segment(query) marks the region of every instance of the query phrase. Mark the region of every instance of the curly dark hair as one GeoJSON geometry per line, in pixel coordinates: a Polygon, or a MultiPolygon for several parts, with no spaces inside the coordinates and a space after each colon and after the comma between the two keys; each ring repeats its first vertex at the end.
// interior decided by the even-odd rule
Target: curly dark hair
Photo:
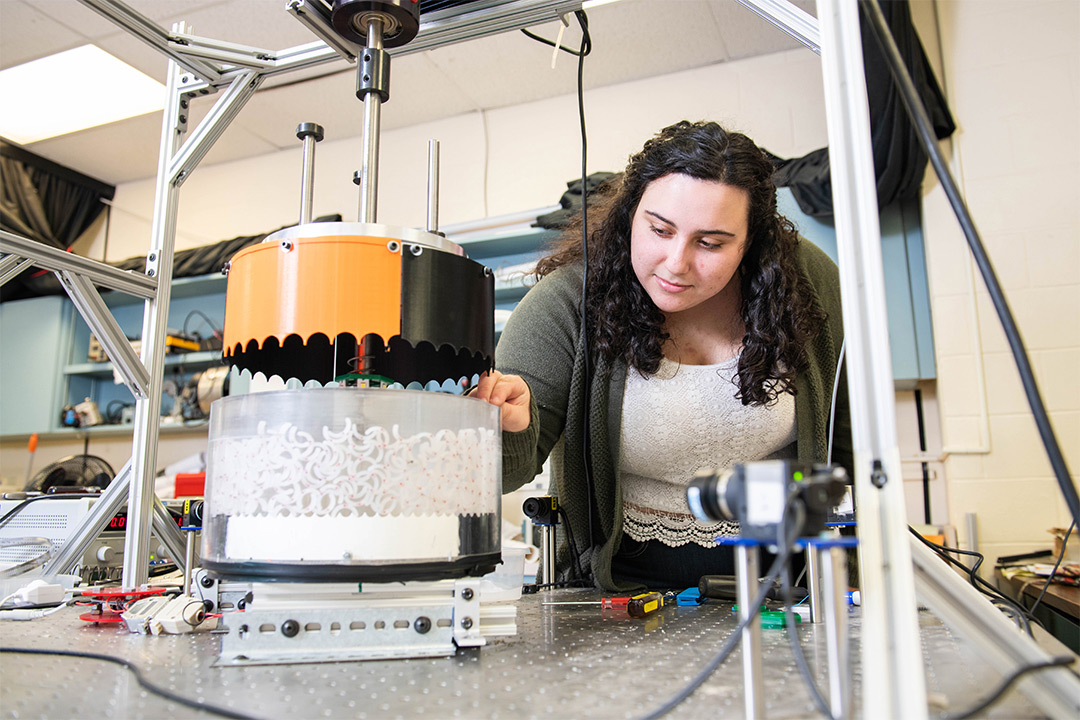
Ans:
{"type": "MultiPolygon", "coordinates": [[[[623,360],[642,374],[653,374],[658,370],[664,342],[670,338],[664,330],[665,318],[638,281],[631,264],[630,243],[632,220],[647,185],[671,173],[743,188],[750,196],[747,247],[737,276],[741,282],[742,299],[741,314],[745,329],[737,371],[738,395],[744,405],[770,405],[783,391],[795,395],[794,378],[807,367],[806,344],[818,331],[827,317],[816,303],[810,283],[797,266],[798,237],[792,223],[778,213],[772,164],[752,140],[740,133],[729,132],[716,123],[682,121],[664,129],[647,141],[640,152],[631,156],[625,171],[600,191],[591,216],[598,219],[594,227],[590,221],[587,296],[589,337],[599,355],[609,360],[623,360]]],[[[539,279],[565,265],[583,260],[580,218],[563,236],[552,254],[539,261],[536,272],[539,279]]]]}

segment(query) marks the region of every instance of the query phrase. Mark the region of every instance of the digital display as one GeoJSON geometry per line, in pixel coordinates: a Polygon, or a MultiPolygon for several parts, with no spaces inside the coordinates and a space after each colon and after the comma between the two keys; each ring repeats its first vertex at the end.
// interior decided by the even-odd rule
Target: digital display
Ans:
{"type": "MultiPolygon", "coordinates": [[[[121,511],[112,518],[106,528],[108,530],[120,531],[126,529],[126,524],[127,518],[126,511],[121,511]]],[[[183,526],[183,518],[172,513],[169,514],[181,529],[183,526]]]]}

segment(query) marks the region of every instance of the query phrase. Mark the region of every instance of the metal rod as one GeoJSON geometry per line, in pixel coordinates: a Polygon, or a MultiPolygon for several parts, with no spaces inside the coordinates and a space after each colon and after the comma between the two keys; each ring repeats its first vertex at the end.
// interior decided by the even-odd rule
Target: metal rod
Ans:
{"type": "Polygon", "coordinates": [[[818,6],[833,199],[847,355],[846,370],[850,400],[856,495],[859,503],[859,545],[863,619],[861,648],[863,668],[876,668],[862,677],[862,711],[866,718],[927,719],[926,683],[913,583],[900,458],[895,421],[895,391],[889,345],[880,234],[858,6],[855,0],[819,0],[818,6]]]}
{"type": "Polygon", "coordinates": [[[0,261],[0,286],[5,284],[33,264],[32,258],[22,258],[16,255],[5,255],[0,261]]]}
{"type": "MultiPolygon", "coordinates": [[[[377,218],[377,182],[382,99],[377,92],[367,92],[363,98],[364,110],[364,119],[362,132],[363,162],[360,173],[360,191],[359,222],[375,223],[377,218]]],[[[367,36],[367,49],[382,51],[383,21],[374,15],[369,22],[367,36]]]]}
{"type": "Polygon", "coordinates": [[[543,563],[541,571],[541,578],[537,578],[537,583],[541,584],[554,582],[555,576],[555,556],[554,525],[541,525],[541,535],[542,557],[543,563]]]}
{"type": "Polygon", "coordinates": [[[33,259],[35,265],[48,271],[68,270],[85,276],[99,286],[120,291],[140,298],[149,298],[155,296],[157,285],[157,279],[129,271],[124,271],[93,260],[46,246],[40,243],[4,230],[0,230],[0,252],[33,259]]]}
{"type": "MultiPolygon", "coordinates": [[[[153,501],[152,530],[167,552],[168,557],[178,564],[181,557],[185,557],[185,563],[181,569],[185,570],[189,567],[186,561],[186,553],[184,533],[180,530],[175,520],[161,501],[155,494],[153,501]]],[[[196,548],[192,563],[192,567],[198,564],[198,553],[196,548]]]]}
{"type": "Polygon", "coordinates": [[[428,171],[427,194],[427,223],[426,230],[430,233],[438,233],[439,229],[438,215],[439,209],[439,176],[440,146],[438,140],[431,139],[428,146],[428,171]]]}
{"type": "MultiPolygon", "coordinates": [[[[1051,660],[1050,654],[1022,632],[996,607],[914,536],[908,533],[908,542],[914,565],[915,585],[919,602],[924,605],[953,631],[971,643],[977,650],[979,657],[1005,676],[1022,667],[1051,660]]],[[[1046,669],[1027,674],[1016,685],[1030,702],[1051,718],[1080,718],[1080,681],[1068,667],[1046,669]]]]}
{"type": "Polygon", "coordinates": [[[187,178],[255,92],[263,80],[263,76],[256,70],[246,70],[234,79],[228,89],[217,101],[190,136],[170,159],[165,172],[170,182],[180,185],[187,178]]]}
{"type": "MultiPolygon", "coordinates": [[[[181,67],[173,60],[168,68],[165,106],[163,116],[150,250],[147,257],[146,274],[158,278],[157,294],[145,302],[142,330],[141,360],[150,374],[151,383],[146,398],[136,399],[132,460],[132,479],[129,490],[122,585],[128,589],[146,585],[149,575],[149,542],[152,526],[153,484],[156,467],[162,393],[167,311],[171,297],[172,263],[177,215],[178,189],[169,170],[170,162],[179,144],[186,122],[181,121],[181,67]]],[[[172,28],[182,32],[186,27],[180,22],[172,28]]]]}
{"type": "MultiPolygon", "coordinates": [[[[752,621],[746,624],[742,632],[741,645],[743,664],[745,707],[745,715],[748,720],[758,720],[764,717],[764,699],[762,673],[762,660],[760,626],[760,616],[755,613],[752,621]]],[[[741,620],[745,620],[756,609],[752,607],[759,589],[759,551],[757,547],[739,542],[735,547],[737,590],[737,600],[739,607],[741,620]]]]}
{"type": "Polygon", "coordinates": [[[824,621],[821,568],[819,557],[813,546],[807,545],[805,552],[809,601],[810,609],[810,623],[820,623],[824,621]]]}
{"type": "Polygon", "coordinates": [[[170,43],[171,35],[161,26],[118,0],[81,0],[81,2],[123,28],[139,39],[165,55],[187,71],[210,82],[215,82],[221,79],[221,71],[208,63],[188,57],[184,52],[170,43]]]}
{"type": "Polygon", "coordinates": [[[816,54],[821,55],[820,47],[821,43],[818,22],[816,18],[800,8],[785,0],[737,0],[737,2],[761,17],[778,29],[804,45],[816,54]]]}
{"type": "Polygon", "coordinates": [[[821,577],[823,591],[827,653],[829,671],[830,709],[834,720],[848,720],[851,714],[851,697],[849,635],[846,588],[846,554],[844,548],[820,546],[814,550],[808,550],[808,554],[818,556],[822,572],[821,577]]]}
{"type": "Polygon", "coordinates": [[[94,540],[124,505],[127,499],[132,476],[130,459],[121,469],[79,524],[53,557],[42,570],[43,577],[49,577],[59,573],[66,573],[80,563],[84,553],[94,540]]]}
{"type": "Polygon", "coordinates": [[[136,399],[146,398],[150,382],[150,375],[92,283],[83,276],[64,270],[55,273],[63,287],[85,321],[93,331],[126,385],[136,399]]]}
{"type": "Polygon", "coordinates": [[[190,530],[185,532],[185,560],[182,585],[182,594],[191,596],[192,592],[190,586],[191,575],[194,564],[195,531],[190,530]]]}
{"type": "Polygon", "coordinates": [[[303,152],[301,186],[300,224],[306,224],[312,222],[313,209],[314,167],[315,145],[323,139],[323,128],[316,123],[301,123],[297,130],[297,135],[303,140],[303,152]]]}

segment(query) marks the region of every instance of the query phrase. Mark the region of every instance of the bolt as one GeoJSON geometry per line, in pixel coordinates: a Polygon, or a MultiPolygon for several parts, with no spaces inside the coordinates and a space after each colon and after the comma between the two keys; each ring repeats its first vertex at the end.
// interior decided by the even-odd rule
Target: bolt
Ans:
{"type": "Polygon", "coordinates": [[[214,584],[214,580],[210,576],[204,575],[200,580],[200,584],[205,588],[211,588],[214,584]]]}
{"type": "Polygon", "coordinates": [[[432,625],[431,620],[427,617],[421,616],[414,621],[414,629],[421,634],[425,634],[430,631],[432,625]]]}
{"type": "Polygon", "coordinates": [[[153,262],[155,261],[157,256],[154,252],[151,252],[148,256],[148,260],[149,262],[153,262]]]}
{"type": "Polygon", "coordinates": [[[353,558],[352,554],[347,551],[343,553],[342,558],[343,561],[348,562],[352,560],[353,558]]]}
{"type": "Polygon", "coordinates": [[[471,601],[474,596],[472,588],[465,587],[462,591],[462,598],[467,601],[471,601]]]}
{"type": "Polygon", "coordinates": [[[463,629],[468,630],[473,626],[473,621],[471,617],[467,617],[462,620],[461,625],[463,629]]]}
{"type": "Polygon", "coordinates": [[[281,624],[281,631],[284,636],[290,638],[294,637],[299,633],[300,627],[298,622],[290,619],[281,624]]]}
{"type": "Polygon", "coordinates": [[[146,271],[146,275],[152,278],[155,274],[155,270],[151,268],[146,271]]]}
{"type": "Polygon", "coordinates": [[[409,249],[413,256],[419,256],[422,254],[423,250],[422,246],[418,244],[412,244],[409,249]]]}
{"type": "Polygon", "coordinates": [[[182,123],[186,123],[187,121],[187,116],[185,115],[180,115],[179,118],[179,122],[182,123]]]}
{"type": "Polygon", "coordinates": [[[292,241],[288,240],[283,240],[280,244],[280,249],[284,252],[288,252],[292,250],[293,246],[292,241]]]}
{"type": "Polygon", "coordinates": [[[183,109],[187,109],[189,104],[189,101],[185,98],[180,100],[180,107],[183,109]]]}
{"type": "Polygon", "coordinates": [[[244,598],[238,600],[236,604],[236,608],[241,611],[246,609],[247,603],[244,598]]]}
{"type": "Polygon", "coordinates": [[[387,243],[387,248],[390,252],[395,253],[399,251],[401,247],[399,241],[392,240],[387,243]]]}
{"type": "Polygon", "coordinates": [[[214,608],[214,602],[208,599],[203,601],[204,612],[211,612],[214,608]]]}
{"type": "Polygon", "coordinates": [[[484,273],[485,277],[489,277],[492,275],[492,271],[490,267],[485,266],[484,269],[484,273]]]}

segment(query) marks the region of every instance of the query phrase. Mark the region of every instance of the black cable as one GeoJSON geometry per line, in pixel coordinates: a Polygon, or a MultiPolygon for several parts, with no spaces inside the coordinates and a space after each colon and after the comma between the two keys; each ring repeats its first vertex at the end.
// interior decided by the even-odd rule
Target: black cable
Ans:
{"type": "MultiPolygon", "coordinates": [[[[744,629],[757,617],[768,593],[773,587],[782,570],[787,564],[794,551],[793,544],[783,543],[764,579],[760,579],[760,589],[752,604],[749,613],[726,639],[724,644],[715,656],[706,665],[684,688],[658,708],[647,715],[643,716],[640,720],[654,720],[668,713],[689,697],[725,662],[740,640],[744,629]]],[[[787,515],[798,492],[792,490],[786,500],[782,522],[786,522],[787,515]]]]}
{"type": "Polygon", "coordinates": [[[213,335],[216,336],[221,331],[215,323],[203,312],[197,309],[193,309],[186,315],[183,325],[183,331],[186,336],[188,333],[188,324],[192,316],[198,315],[210,326],[213,335]]]}
{"type": "MultiPolygon", "coordinates": [[[[790,568],[785,566],[780,573],[781,587],[785,604],[784,611],[785,625],[794,660],[815,705],[819,712],[831,720],[835,720],[828,703],[818,687],[810,670],[798,636],[798,629],[795,623],[793,608],[794,604],[794,597],[790,574],[790,568]]],[[[795,537],[801,535],[804,517],[795,523],[795,537]]],[[[783,544],[787,544],[782,525],[778,541],[783,544]]],[[[815,550],[808,545],[805,552],[809,553],[815,550]]],[[[796,509],[804,512],[801,505],[797,505],[796,509]]]]}
{"type": "Polygon", "coordinates": [[[117,657],[108,655],[75,651],[29,648],[0,647],[0,653],[16,653],[59,656],[98,660],[119,665],[130,671],[141,687],[170,701],[175,702],[194,709],[237,720],[260,720],[252,716],[226,708],[198,702],[155,685],[144,678],[139,668],[127,660],[117,657]]]}
{"type": "Polygon", "coordinates": [[[1069,666],[1077,659],[1073,657],[1061,656],[1046,662],[1035,663],[1021,667],[1008,676],[993,693],[973,707],[965,711],[954,714],[944,714],[939,716],[940,720],[964,720],[980,712],[998,700],[1011,686],[1020,677],[1030,672],[1049,668],[1069,666]]]}
{"type": "Polygon", "coordinates": [[[1069,527],[1062,542],[1062,547],[1056,562],[1050,574],[1047,578],[1036,601],[1028,610],[1029,613],[1034,614],[1035,610],[1041,602],[1052,582],[1062,562],[1065,555],[1068,541],[1071,534],[1076,525],[1075,520],[1069,527]]]}
{"type": "MultiPolygon", "coordinates": [[[[589,347],[587,329],[587,289],[588,268],[587,135],[583,96],[583,70],[584,58],[592,52],[592,42],[588,27],[588,18],[585,11],[579,10],[574,13],[582,32],[580,49],[576,51],[536,35],[524,29],[520,31],[530,38],[578,57],[577,74],[577,98],[581,137],[582,228],[583,258],[583,276],[580,309],[581,316],[580,335],[583,348],[583,378],[585,391],[583,401],[583,432],[582,455],[587,496],[588,538],[586,548],[591,547],[594,539],[593,496],[593,481],[591,469],[590,430],[589,414],[590,384],[589,347]]],[[[575,563],[583,553],[578,551],[576,545],[571,545],[575,563]]],[[[573,543],[572,531],[569,531],[570,523],[566,521],[570,543],[573,543]]],[[[578,571],[581,576],[580,566],[578,571]]]]}
{"type": "Polygon", "coordinates": [[[859,4],[867,18],[875,37],[885,56],[909,117],[915,129],[923,149],[927,153],[963,231],[997,313],[1019,372],[1023,387],[1049,461],[1074,522],[1080,519],[1080,496],[1072,480],[1064,457],[1058,444],[1041,396],[1022,340],[994,270],[968,210],[938,146],[931,122],[923,106],[879,6],[875,0],[859,0],[859,4]]]}
{"type": "Polygon", "coordinates": [[[522,27],[521,32],[528,37],[532,39],[577,57],[587,56],[591,51],[591,42],[587,47],[583,46],[582,50],[577,51],[532,33],[522,27]]]}
{"type": "Polygon", "coordinates": [[[583,70],[584,58],[592,49],[591,37],[588,28],[588,19],[585,11],[576,11],[575,16],[581,28],[582,33],[577,72],[577,95],[581,137],[582,214],[583,274],[580,310],[581,316],[581,325],[580,334],[583,351],[583,385],[584,389],[583,410],[582,455],[587,494],[587,511],[589,534],[585,545],[590,549],[595,538],[594,523],[594,485],[591,466],[590,409],[591,391],[587,313],[588,247],[587,133],[583,97],[583,70]]]}
{"type": "Polygon", "coordinates": [[[921,542],[929,547],[940,557],[948,563],[962,570],[968,574],[969,582],[981,593],[990,597],[993,602],[1005,605],[1010,608],[1017,619],[1020,627],[1030,636],[1032,632],[1030,626],[1031,621],[1039,622],[1033,616],[1020,605],[1000,592],[997,588],[981,578],[977,572],[984,559],[981,554],[940,545],[928,540],[909,526],[909,531],[918,538],[921,542]],[[976,557],[977,561],[969,568],[947,554],[953,552],[958,554],[976,557]]]}
{"type": "Polygon", "coordinates": [[[62,494],[42,495],[25,499],[9,511],[0,517],[0,528],[8,523],[12,517],[19,513],[30,504],[36,502],[44,500],[98,497],[96,494],[66,493],[62,494]]]}

